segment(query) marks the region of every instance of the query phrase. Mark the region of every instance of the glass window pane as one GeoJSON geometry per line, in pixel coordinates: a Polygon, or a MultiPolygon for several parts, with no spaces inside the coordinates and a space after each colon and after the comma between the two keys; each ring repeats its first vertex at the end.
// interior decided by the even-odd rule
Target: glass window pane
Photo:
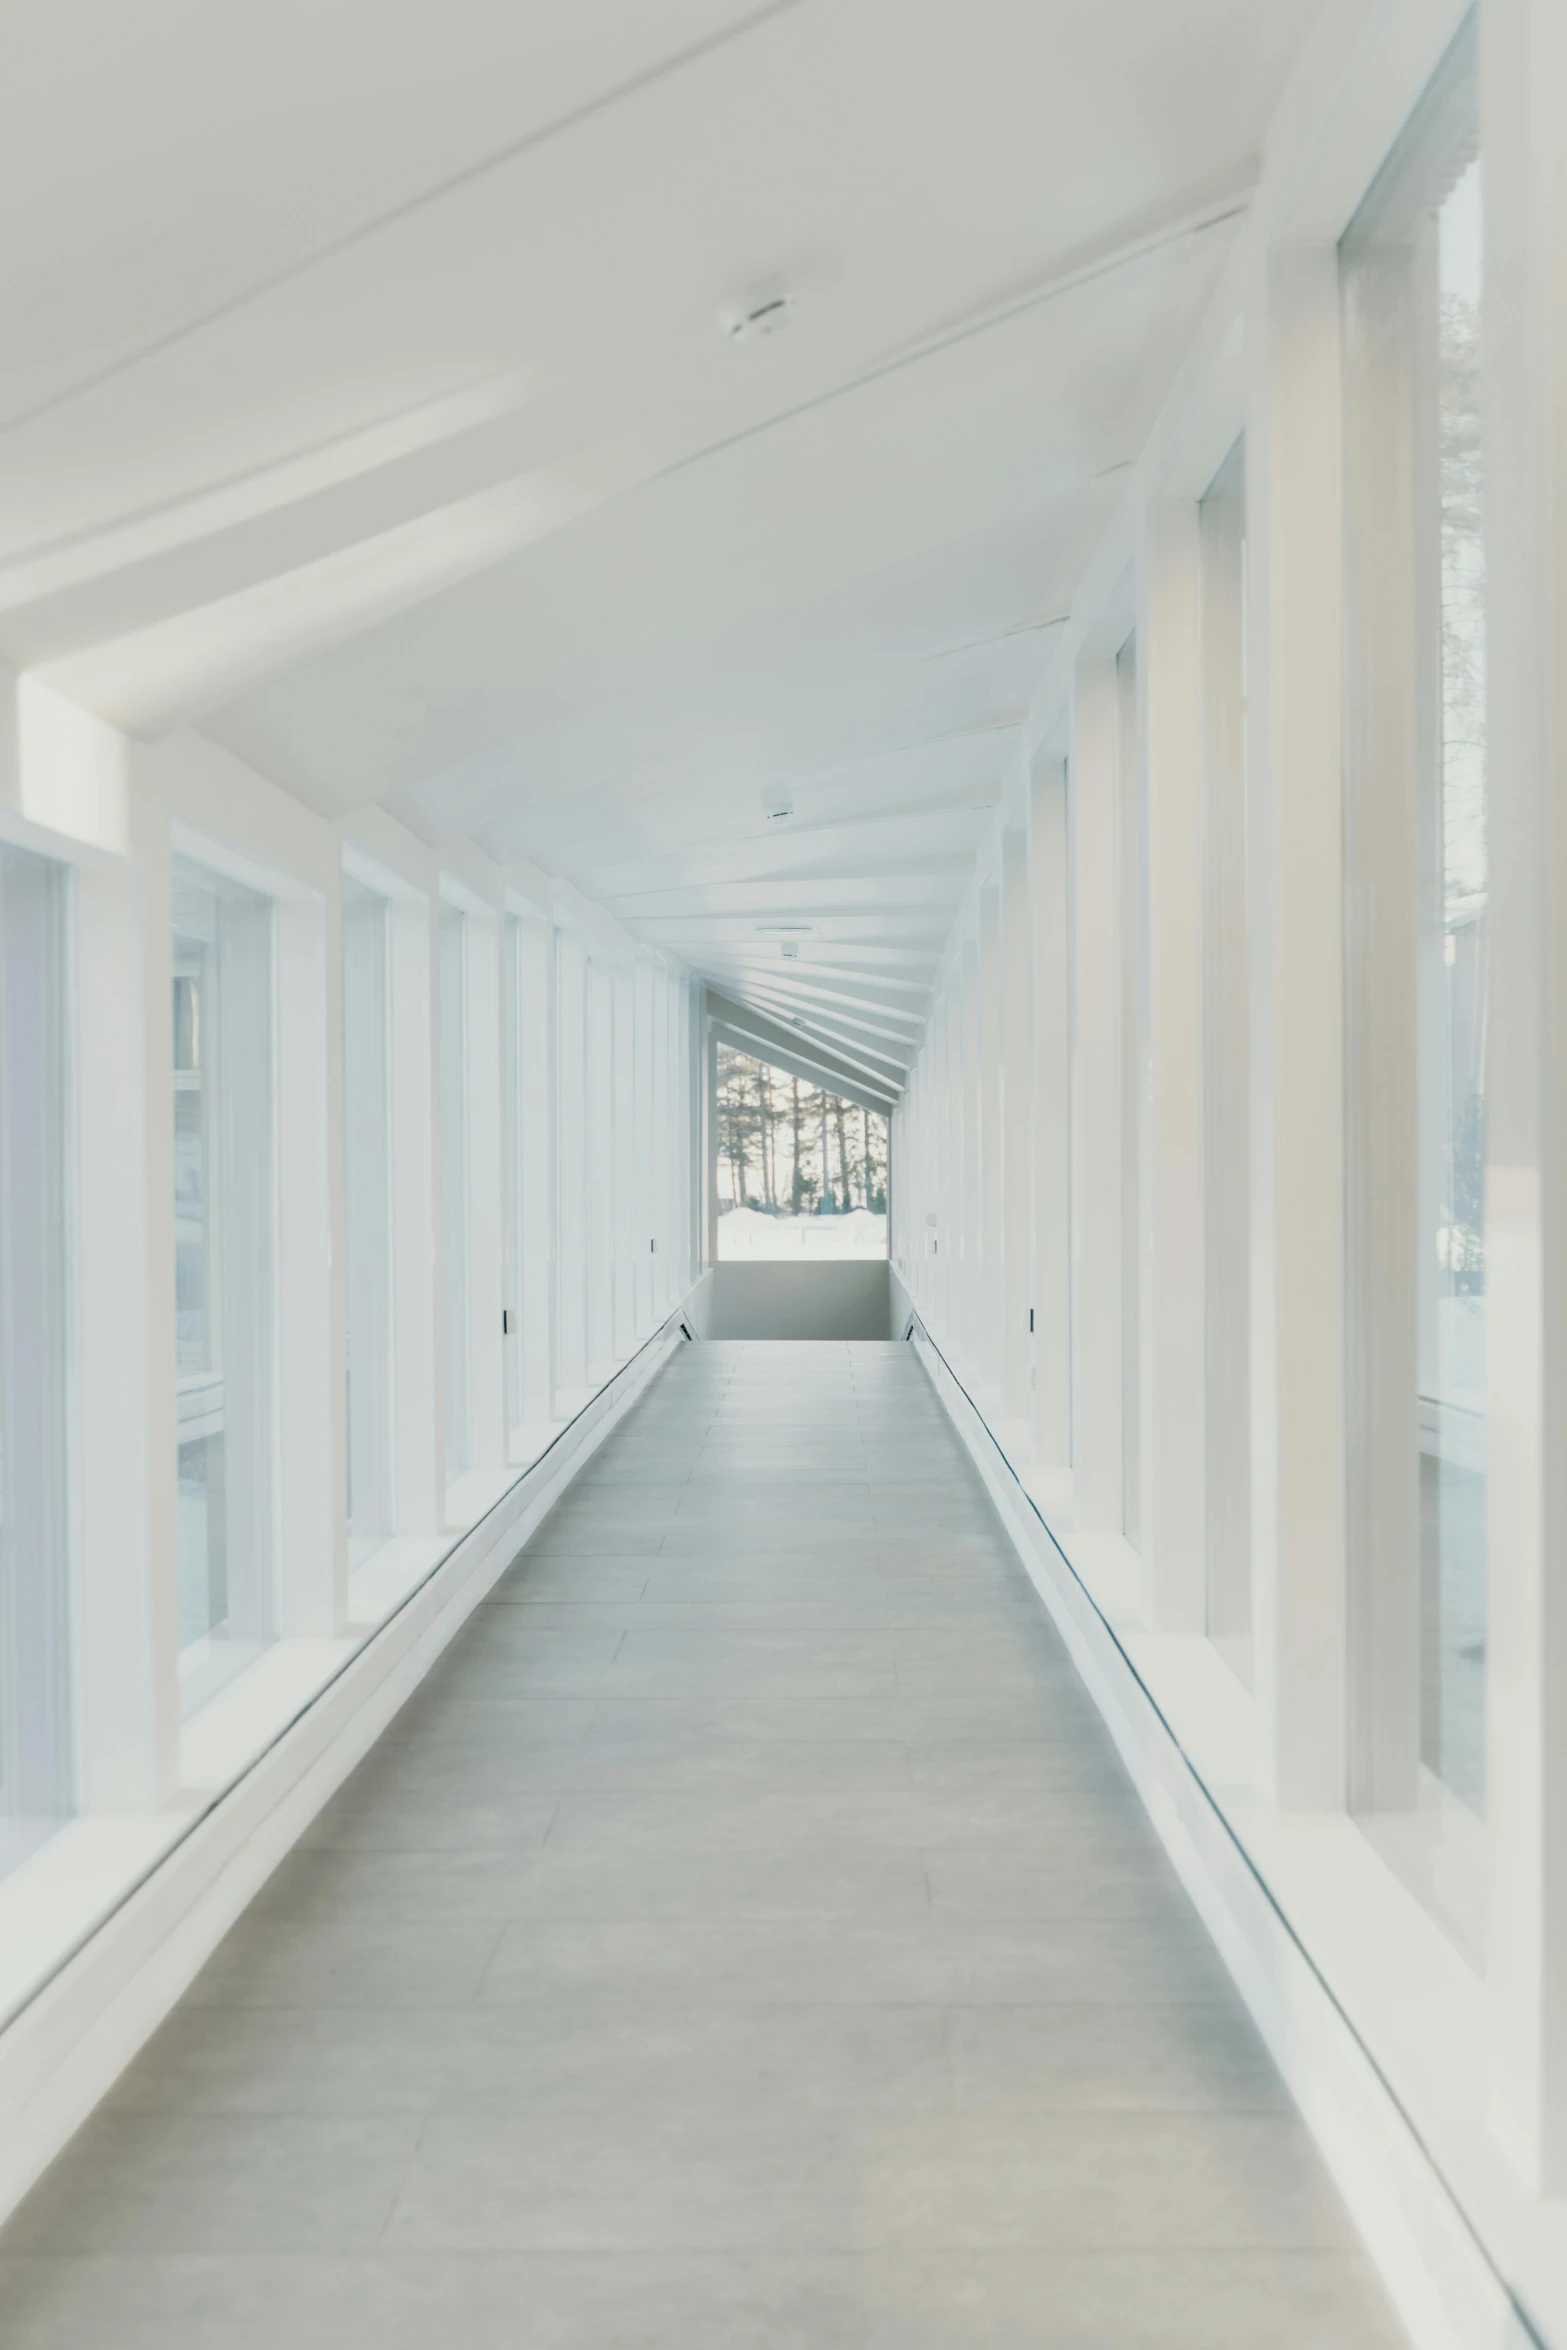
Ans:
{"type": "Polygon", "coordinates": [[[71,1808],[73,1798],[67,1454],[70,1313],[68,1284],[65,955],[66,875],[47,859],[0,845],[0,1870],[22,1856],[71,1808]]]}
{"type": "Polygon", "coordinates": [[[887,1257],[887,1118],[718,1042],[717,1050],[717,1256],[720,1261],[754,1259],[883,1258],[887,1257]]]}
{"type": "Polygon", "coordinates": [[[467,1140],[467,1088],[466,921],[461,911],[443,905],[440,916],[439,1048],[445,1457],[448,1479],[470,1467],[467,1140]]]}
{"type": "Polygon", "coordinates": [[[1487,772],[1482,307],[1482,202],[1472,27],[1462,34],[1344,241],[1349,686],[1348,827],[1350,878],[1352,1796],[1379,1843],[1473,1956],[1483,1948],[1486,1557],[1485,1231],[1487,955],[1487,772]]]}
{"type": "Polygon", "coordinates": [[[505,1369],[509,1434],[517,1432],[526,1418],[522,1325],[524,1305],[524,1275],[523,1040],[523,944],[521,919],[511,915],[506,922],[506,1025],[505,1048],[506,1175],[505,1241],[506,1249],[506,1292],[504,1305],[505,1369]]]}
{"type": "Polygon", "coordinates": [[[341,888],[345,1147],[348,1527],[350,1562],[355,1565],[391,1531],[391,1233],[389,1095],[389,908],[386,899],[345,876],[341,888]]]}
{"type": "Polygon", "coordinates": [[[1207,1308],[1205,1359],[1207,1477],[1207,1622],[1210,1636],[1243,1682],[1251,1678],[1251,1598],[1249,1308],[1249,1050],[1246,892],[1245,451],[1238,440],[1200,504],[1205,728],[1203,830],[1204,1214],[1207,1308]]]}
{"type": "Polygon", "coordinates": [[[1141,1520],[1141,1220],[1142,1110],[1146,1087],[1145,921],[1146,915],[1144,792],[1138,714],[1137,645],[1129,636],[1116,656],[1117,719],[1116,732],[1120,873],[1122,1189],[1122,1345],[1123,1531],[1128,1541],[1139,1547],[1141,1520]]]}
{"type": "Polygon", "coordinates": [[[173,1060],[179,1622],[182,1700],[187,1713],[203,1704],[272,1637],[274,1211],[273,1028],[273,922],[269,900],[179,859],[173,874],[173,1060]]]}

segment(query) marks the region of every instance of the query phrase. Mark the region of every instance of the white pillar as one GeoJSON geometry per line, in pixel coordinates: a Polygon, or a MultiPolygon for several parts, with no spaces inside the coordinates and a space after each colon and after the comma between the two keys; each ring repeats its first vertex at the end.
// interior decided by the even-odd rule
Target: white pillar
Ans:
{"type": "Polygon", "coordinates": [[[616,1221],[615,1180],[613,965],[594,955],[587,966],[586,1088],[586,1126],[588,1365],[590,1383],[606,1377],[613,1352],[616,1221]]]}
{"type": "Polygon", "coordinates": [[[1200,535],[1195,502],[1157,506],[1146,519],[1140,572],[1139,677],[1144,716],[1149,1060],[1143,1151],[1148,1240],[1145,1262],[1144,1458],[1141,1533],[1151,1623],[1163,1630],[1197,1634],[1206,1628],[1204,1201],[1202,1183],[1202,667],[1200,535]]]}
{"type": "Polygon", "coordinates": [[[83,1811],[151,1811],[176,1783],[178,1742],[177,1621],[168,1555],[155,1571],[155,1543],[172,1521],[159,1473],[155,1509],[148,1462],[167,1460],[172,1481],[175,1445],[173,1351],[151,1306],[165,1277],[172,1317],[173,1264],[156,1237],[168,1220],[150,1214],[150,1187],[168,1167],[173,1130],[154,1147],[148,1124],[173,1082],[148,1081],[152,1054],[168,1055],[169,954],[143,945],[168,933],[167,827],[148,843],[146,822],[137,827],[149,873],[155,856],[163,871],[145,888],[138,860],[86,864],[76,873],[75,948],[77,1221],[79,1509],[77,1544],[80,1582],[75,1679],[80,1763],[79,1805],[83,1811]],[[160,979],[144,980],[144,958],[157,966],[160,979]]]}
{"type": "Polygon", "coordinates": [[[1070,1027],[1069,808],[1067,774],[1058,757],[1037,760],[1032,779],[1028,857],[1029,915],[1032,935],[1031,1138],[1032,1166],[1033,1460],[1041,1466],[1066,1470],[1072,1463],[1072,1387],[1074,1352],[1072,1281],[1072,1076],[1070,1027]]]}
{"type": "Polygon", "coordinates": [[[557,1165],[555,1416],[560,1416],[562,1395],[573,1410],[587,1381],[587,1240],[585,1083],[587,962],[583,936],[571,927],[557,929],[556,1139],[557,1165]]]}
{"type": "Polygon", "coordinates": [[[443,1524],[445,1478],[438,1345],[438,1222],[434,999],[434,906],[423,891],[389,898],[389,1118],[392,1273],[392,1504],[394,1529],[400,1533],[431,1533],[443,1524]]]}
{"type": "Polygon", "coordinates": [[[1027,833],[1010,829],[1003,835],[1001,904],[1002,1210],[1001,1412],[1006,1422],[1030,1428],[1030,1313],[1033,1302],[1030,1183],[1032,1128],[1031,1100],[1032,1054],[1028,864],[1027,833]]]}
{"type": "Polygon", "coordinates": [[[634,1189],[635,1309],[638,1336],[645,1336],[654,1325],[655,1215],[653,1192],[653,1159],[655,1114],[652,1065],[655,969],[649,956],[639,956],[634,971],[634,1161],[632,1176],[634,1189]]]}
{"type": "Polygon", "coordinates": [[[980,892],[976,974],[978,984],[979,1196],[977,1291],[978,1322],[976,1352],[980,1384],[991,1417],[999,1416],[1002,1380],[1003,1323],[1006,1285],[1002,1126],[1003,1077],[1001,904],[999,886],[990,882],[980,892]]]}
{"type": "Polygon", "coordinates": [[[471,904],[466,909],[465,936],[467,999],[467,1142],[470,1393],[470,1467],[502,1465],[506,1460],[505,1353],[502,1325],[505,1161],[503,1120],[502,928],[495,910],[471,904]]]}
{"type": "Polygon", "coordinates": [[[981,1049],[982,1023],[978,941],[971,935],[960,948],[959,1043],[960,1094],[959,1127],[961,1142],[960,1200],[961,1238],[958,1257],[951,1271],[958,1289],[951,1301],[965,1377],[976,1382],[982,1374],[983,1326],[982,1290],[983,1272],[983,1191],[981,1049]]]}
{"type": "Polygon", "coordinates": [[[526,910],[517,917],[517,1031],[522,1263],[520,1277],[522,1416],[524,1424],[536,1428],[551,1417],[551,1347],[554,1247],[554,933],[544,917],[526,910]]]}
{"type": "Polygon", "coordinates": [[[1072,795],[1073,838],[1072,921],[1076,1031],[1072,1058],[1071,1117],[1073,1232],[1072,1294],[1075,1514],[1085,1530],[1119,1533],[1122,1529],[1122,1130],[1118,1008],[1120,992],[1120,876],[1117,810],[1117,688],[1113,659],[1102,655],[1083,660],[1075,680],[1072,795]]]}
{"type": "Polygon", "coordinates": [[[1282,1806],[1336,1809],[1345,1795],[1345,1466],[1343,936],[1339,284],[1333,249],[1273,253],[1254,292],[1246,339],[1253,375],[1247,452],[1249,729],[1247,797],[1253,1057],[1251,1358],[1254,1682],[1265,1785],[1282,1806]]]}
{"type": "MultiPolygon", "coordinates": [[[[333,1312],[328,1122],[330,1104],[325,1009],[329,1000],[324,909],[315,897],[280,899],[275,906],[276,1306],[277,1454],[284,1466],[277,1497],[276,1628],[281,1637],[331,1637],[347,1615],[346,1542],[336,1464],[344,1459],[346,1405],[342,1329],[333,1312]]],[[[339,1006],[334,1032],[341,1035],[339,955],[330,996],[339,1006]]]]}
{"type": "Polygon", "coordinates": [[[612,1162],[614,1197],[615,1261],[612,1350],[617,1358],[628,1356],[635,1347],[637,1334],[636,1281],[640,1264],[635,1194],[637,1133],[634,1055],[635,1039],[635,970],[630,960],[615,964],[612,972],[614,1096],[612,1162]]]}
{"type": "Polygon", "coordinates": [[[1567,2188],[1567,1482],[1563,1469],[1567,1398],[1567,864],[1567,162],[1560,115],[1567,74],[1567,18],[1557,0],[1491,0],[1480,16],[1482,137],[1486,182],[1485,318],[1490,828],[1489,1156],[1487,1205],[1488,1551],[1487,1819],[1491,1865],[1488,1930],[1492,2124],[1523,2178],[1546,2194],[1567,2188]]]}

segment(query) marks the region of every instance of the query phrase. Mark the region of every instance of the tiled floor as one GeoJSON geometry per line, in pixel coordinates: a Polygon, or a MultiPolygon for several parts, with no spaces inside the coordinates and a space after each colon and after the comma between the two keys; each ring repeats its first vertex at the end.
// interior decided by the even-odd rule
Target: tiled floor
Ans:
{"type": "Polygon", "coordinates": [[[541,1530],[488,1604],[245,1918],[115,2094],[0,2237],[0,2345],[19,2350],[968,2350],[1387,2350],[1400,2339],[1334,2193],[908,1347],[716,1344],[685,1348],[541,1530]]]}

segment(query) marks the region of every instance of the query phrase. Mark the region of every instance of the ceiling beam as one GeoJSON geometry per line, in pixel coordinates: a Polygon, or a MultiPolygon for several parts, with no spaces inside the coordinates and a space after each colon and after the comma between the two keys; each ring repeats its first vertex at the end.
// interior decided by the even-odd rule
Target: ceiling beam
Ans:
{"type": "Polygon", "coordinates": [[[812,1038],[709,988],[706,992],[707,1013],[714,1034],[744,1053],[782,1068],[861,1106],[887,1114],[896,1103],[901,1089],[891,1076],[880,1078],[812,1038]]]}

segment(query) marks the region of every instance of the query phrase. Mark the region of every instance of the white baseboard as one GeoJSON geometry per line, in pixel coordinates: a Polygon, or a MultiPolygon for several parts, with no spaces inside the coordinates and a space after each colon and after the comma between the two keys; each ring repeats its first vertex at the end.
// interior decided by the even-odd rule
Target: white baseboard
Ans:
{"type": "Polygon", "coordinates": [[[1111,1735],[1148,1814],[1306,2120],[1417,2350],[1524,2350],[1539,2343],[1369,2051],[1281,1913],[1106,1623],[1030,1503],[982,1417],[931,1341],[909,1302],[898,1327],[913,1325],[912,1342],[1111,1735]]]}
{"type": "Polygon", "coordinates": [[[678,1314],[657,1334],[356,1653],[344,1669],[124,1899],[0,2034],[0,2219],[27,2193],[171,2010],[239,1916],[499,1579],[538,1523],[681,1342],[678,1314]]]}

